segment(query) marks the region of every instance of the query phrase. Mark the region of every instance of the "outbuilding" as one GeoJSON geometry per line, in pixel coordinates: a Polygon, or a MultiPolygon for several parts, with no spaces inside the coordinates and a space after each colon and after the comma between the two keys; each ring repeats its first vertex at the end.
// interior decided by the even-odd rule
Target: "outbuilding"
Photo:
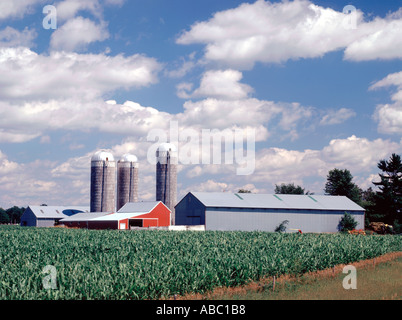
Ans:
{"type": "Polygon", "coordinates": [[[28,206],[21,217],[20,225],[23,226],[46,227],[53,227],[59,224],[60,220],[79,213],[89,212],[90,208],[89,207],[73,206],[28,206]]]}
{"type": "Polygon", "coordinates": [[[246,231],[266,231],[273,232],[282,222],[289,221],[286,225],[288,231],[300,230],[304,232],[337,232],[339,223],[345,212],[350,213],[358,223],[356,229],[364,229],[364,220],[365,210],[361,207],[346,197],[342,196],[310,195],[286,195],[239,193],[222,193],[190,192],[175,206],[176,225],[205,225],[205,230],[246,231]]]}
{"type": "Polygon", "coordinates": [[[128,230],[134,227],[141,227],[145,228],[152,227],[166,227],[170,226],[170,219],[171,211],[162,201],[152,201],[148,202],[135,202],[125,204],[120,210],[115,213],[84,213],[75,215],[61,220],[60,223],[63,223],[65,226],[70,227],[94,229],[111,229],[128,230]]]}

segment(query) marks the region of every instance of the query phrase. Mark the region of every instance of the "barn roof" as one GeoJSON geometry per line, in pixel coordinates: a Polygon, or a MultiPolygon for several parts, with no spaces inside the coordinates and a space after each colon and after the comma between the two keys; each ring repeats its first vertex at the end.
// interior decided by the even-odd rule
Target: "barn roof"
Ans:
{"type": "Polygon", "coordinates": [[[118,221],[126,219],[135,217],[146,214],[152,211],[161,201],[148,201],[146,202],[138,202],[128,203],[122,207],[119,211],[115,213],[101,212],[93,212],[79,213],[73,216],[62,219],[61,222],[89,221],[118,221]]]}
{"type": "Polygon", "coordinates": [[[348,198],[344,196],[309,195],[277,194],[263,194],[241,193],[228,193],[218,192],[214,193],[206,192],[191,192],[199,201],[207,207],[243,208],[259,208],[282,209],[296,209],[321,210],[364,211],[364,209],[348,198]]]}
{"type": "Polygon", "coordinates": [[[132,202],[126,203],[119,211],[118,209],[118,213],[127,213],[140,212],[147,213],[153,210],[160,202],[161,201],[146,201],[142,202],[132,202]]]}
{"type": "Polygon", "coordinates": [[[55,219],[68,217],[74,215],[78,213],[87,212],[89,212],[90,208],[89,207],[81,206],[30,206],[26,209],[30,209],[34,215],[38,218],[50,218],[55,219]]]}
{"type": "Polygon", "coordinates": [[[85,212],[81,213],[78,213],[72,216],[66,217],[59,221],[63,222],[68,222],[83,221],[87,221],[110,214],[111,213],[105,212],[85,212]]]}

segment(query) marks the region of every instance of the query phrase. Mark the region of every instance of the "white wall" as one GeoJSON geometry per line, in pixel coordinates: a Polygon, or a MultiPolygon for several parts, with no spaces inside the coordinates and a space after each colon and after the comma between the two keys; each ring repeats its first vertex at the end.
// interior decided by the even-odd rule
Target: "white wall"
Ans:
{"type": "MultiPolygon", "coordinates": [[[[206,230],[214,230],[233,231],[237,230],[246,231],[266,231],[273,232],[277,226],[285,220],[290,222],[286,225],[288,233],[292,231],[288,229],[300,229],[304,232],[338,232],[337,228],[340,220],[343,216],[345,212],[333,213],[315,213],[275,212],[239,211],[229,210],[227,211],[208,209],[206,211],[206,230]]],[[[364,229],[364,214],[354,214],[351,212],[358,223],[356,229],[364,229]]]]}

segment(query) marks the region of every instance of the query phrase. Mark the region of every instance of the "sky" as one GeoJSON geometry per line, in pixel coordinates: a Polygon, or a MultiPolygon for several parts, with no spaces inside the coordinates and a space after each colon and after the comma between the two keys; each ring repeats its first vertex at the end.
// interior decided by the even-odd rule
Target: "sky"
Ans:
{"type": "Polygon", "coordinates": [[[344,1],[136,0],[22,0],[16,1],[0,0],[0,207],[39,205],[89,205],[91,156],[100,149],[111,151],[117,160],[128,152],[139,158],[139,200],[155,200],[155,167],[153,153],[156,145],[165,139],[177,144],[179,156],[178,173],[178,200],[190,191],[233,192],[244,189],[257,193],[273,193],[276,184],[294,183],[316,194],[323,194],[327,173],[334,168],[349,170],[360,188],[374,187],[372,182],[378,180],[378,161],[402,152],[402,6],[400,1],[344,1]],[[213,132],[225,138],[214,143],[203,134],[213,132]],[[234,146],[225,143],[232,140],[238,142],[234,146]]]}

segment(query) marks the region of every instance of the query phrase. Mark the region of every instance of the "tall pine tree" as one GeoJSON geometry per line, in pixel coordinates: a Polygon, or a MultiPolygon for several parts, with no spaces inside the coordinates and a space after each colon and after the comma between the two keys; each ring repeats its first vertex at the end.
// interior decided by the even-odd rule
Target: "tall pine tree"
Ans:
{"type": "Polygon", "coordinates": [[[381,181],[379,182],[372,182],[379,188],[374,197],[374,217],[378,220],[394,226],[394,231],[398,233],[402,231],[400,223],[401,223],[402,197],[402,167],[401,156],[393,153],[388,161],[382,159],[378,164],[378,168],[383,172],[379,174],[381,181]]]}

